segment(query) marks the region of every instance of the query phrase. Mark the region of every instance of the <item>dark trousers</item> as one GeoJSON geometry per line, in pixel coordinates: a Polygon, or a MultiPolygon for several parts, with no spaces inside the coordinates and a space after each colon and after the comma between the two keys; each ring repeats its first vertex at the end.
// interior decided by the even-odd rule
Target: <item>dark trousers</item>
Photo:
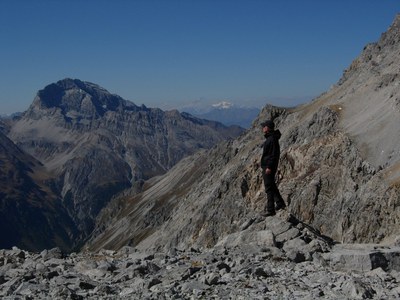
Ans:
{"type": "Polygon", "coordinates": [[[283,199],[279,191],[275,181],[275,172],[274,171],[269,174],[265,174],[265,170],[263,170],[263,178],[265,189],[265,191],[267,195],[267,199],[266,210],[269,212],[274,212],[275,210],[275,204],[278,206],[284,206],[285,204],[283,199]]]}

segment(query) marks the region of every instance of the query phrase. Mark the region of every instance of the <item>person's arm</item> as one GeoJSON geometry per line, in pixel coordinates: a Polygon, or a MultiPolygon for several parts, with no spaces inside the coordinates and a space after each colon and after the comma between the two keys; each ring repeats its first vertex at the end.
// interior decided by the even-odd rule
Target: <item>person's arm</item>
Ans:
{"type": "Polygon", "coordinates": [[[278,140],[274,139],[272,139],[271,146],[271,154],[268,160],[267,166],[265,170],[265,172],[267,175],[272,173],[272,170],[276,168],[279,160],[280,152],[280,148],[278,140]]]}

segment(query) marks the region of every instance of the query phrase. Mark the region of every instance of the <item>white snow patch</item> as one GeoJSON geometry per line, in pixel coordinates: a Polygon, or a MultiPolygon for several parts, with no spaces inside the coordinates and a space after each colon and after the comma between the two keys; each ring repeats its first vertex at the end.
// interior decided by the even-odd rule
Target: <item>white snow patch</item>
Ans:
{"type": "Polygon", "coordinates": [[[215,104],[212,105],[212,107],[222,109],[228,109],[234,106],[233,105],[233,104],[229,102],[225,101],[222,101],[222,102],[215,104]]]}

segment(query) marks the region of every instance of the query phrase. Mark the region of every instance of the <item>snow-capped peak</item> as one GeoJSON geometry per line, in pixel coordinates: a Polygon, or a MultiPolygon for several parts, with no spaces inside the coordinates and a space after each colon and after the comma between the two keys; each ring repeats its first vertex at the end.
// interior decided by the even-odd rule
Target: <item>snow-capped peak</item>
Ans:
{"type": "Polygon", "coordinates": [[[226,101],[222,101],[222,102],[215,104],[212,105],[213,108],[222,109],[228,109],[232,107],[234,105],[231,103],[226,101]]]}

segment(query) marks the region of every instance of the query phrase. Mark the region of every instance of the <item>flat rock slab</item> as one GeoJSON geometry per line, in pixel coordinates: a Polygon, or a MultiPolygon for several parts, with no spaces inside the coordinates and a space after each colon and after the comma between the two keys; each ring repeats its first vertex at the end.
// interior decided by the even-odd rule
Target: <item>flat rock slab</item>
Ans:
{"type": "Polygon", "coordinates": [[[359,272],[369,271],[377,268],[381,268],[386,271],[391,270],[400,271],[400,247],[394,246],[386,246],[375,244],[338,244],[333,246],[331,252],[323,254],[324,258],[329,261],[332,268],[342,271],[361,271],[359,272]]]}
{"type": "Polygon", "coordinates": [[[234,233],[227,236],[218,242],[216,246],[222,246],[230,248],[236,247],[245,244],[252,244],[256,245],[260,247],[275,247],[275,241],[274,236],[271,230],[267,230],[255,231],[246,230],[240,232],[234,233]]]}

